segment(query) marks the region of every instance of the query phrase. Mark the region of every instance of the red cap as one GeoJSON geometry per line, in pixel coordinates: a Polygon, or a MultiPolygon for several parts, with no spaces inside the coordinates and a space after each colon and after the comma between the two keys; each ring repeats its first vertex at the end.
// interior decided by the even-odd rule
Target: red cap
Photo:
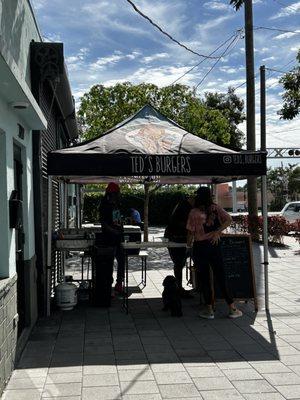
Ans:
{"type": "Polygon", "coordinates": [[[106,189],[106,193],[116,193],[120,192],[120,188],[118,184],[114,182],[110,182],[107,187],[106,189]]]}

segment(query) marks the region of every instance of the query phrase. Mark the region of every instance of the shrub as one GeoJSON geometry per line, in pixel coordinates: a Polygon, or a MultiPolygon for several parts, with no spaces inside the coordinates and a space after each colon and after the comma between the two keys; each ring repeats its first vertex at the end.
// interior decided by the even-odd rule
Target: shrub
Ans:
{"type": "MultiPolygon", "coordinates": [[[[185,195],[191,193],[195,190],[194,188],[187,190],[188,189],[176,190],[172,187],[156,191],[150,195],[149,206],[149,224],[156,226],[164,226],[168,223],[171,213],[178,202],[183,199],[185,195]]],[[[144,190],[141,189],[130,192],[122,192],[121,203],[121,211],[124,217],[129,217],[129,211],[131,207],[137,209],[140,213],[143,220],[144,202],[144,190]]],[[[90,222],[99,222],[100,217],[99,212],[99,208],[102,197],[102,195],[98,193],[90,193],[84,195],[83,219],[90,222]]]]}
{"type": "MultiPolygon", "coordinates": [[[[286,235],[292,230],[291,225],[286,219],[281,216],[268,216],[268,241],[276,243],[282,244],[284,235],[286,235]]],[[[262,216],[257,216],[251,217],[247,216],[237,216],[233,217],[233,228],[238,231],[245,233],[253,232],[253,231],[257,232],[260,238],[262,238],[263,230],[263,220],[262,216]]]]}

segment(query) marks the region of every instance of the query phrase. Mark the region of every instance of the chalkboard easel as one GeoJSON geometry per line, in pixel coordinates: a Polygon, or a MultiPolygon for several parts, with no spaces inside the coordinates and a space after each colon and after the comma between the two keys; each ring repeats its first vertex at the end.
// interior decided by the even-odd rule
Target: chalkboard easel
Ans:
{"type": "MultiPolygon", "coordinates": [[[[252,243],[250,235],[244,234],[224,234],[221,238],[221,249],[227,286],[234,299],[239,300],[248,300],[253,299],[256,312],[258,309],[256,292],[255,275],[253,265],[252,243]]],[[[223,298],[216,283],[214,286],[215,298],[223,298]]]]}

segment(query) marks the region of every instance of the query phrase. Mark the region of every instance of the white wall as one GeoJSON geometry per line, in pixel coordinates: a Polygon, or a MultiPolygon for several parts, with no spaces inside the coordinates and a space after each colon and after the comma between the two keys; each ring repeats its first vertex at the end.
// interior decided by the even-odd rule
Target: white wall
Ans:
{"type": "Polygon", "coordinates": [[[41,39],[31,7],[28,0],[0,0],[0,21],[1,43],[3,47],[3,53],[10,53],[6,58],[6,61],[10,66],[14,60],[23,78],[30,88],[30,71],[29,44],[32,39],[36,41],[41,41],[41,39]]]}
{"type": "Polygon", "coordinates": [[[32,133],[17,116],[6,102],[0,96],[0,195],[0,277],[12,277],[15,273],[15,230],[9,228],[9,207],[8,203],[11,192],[14,188],[13,151],[14,142],[22,148],[23,177],[22,175],[23,187],[23,217],[25,238],[24,255],[24,260],[29,260],[35,254],[34,237],[34,217],[32,167],[32,133]],[[23,140],[18,137],[18,122],[25,127],[25,135],[23,140]]]}
{"type": "MultiPolygon", "coordinates": [[[[0,92],[0,277],[12,277],[15,273],[15,230],[9,228],[9,209],[8,203],[11,192],[14,188],[13,153],[13,143],[17,144],[22,148],[23,180],[23,218],[25,238],[24,255],[25,261],[30,259],[35,255],[34,236],[34,214],[32,168],[32,128],[29,122],[27,127],[21,119],[22,115],[18,116],[2,97],[0,92]],[[18,137],[18,123],[25,127],[25,135],[23,140],[18,137]]],[[[0,0],[0,57],[2,56],[9,67],[15,71],[17,67],[18,73],[14,76],[18,76],[18,80],[21,85],[30,86],[30,40],[41,41],[40,34],[30,5],[29,0],[0,0]]],[[[8,86],[6,90],[13,90],[8,86]]],[[[5,82],[5,77],[1,77],[5,82]]]]}

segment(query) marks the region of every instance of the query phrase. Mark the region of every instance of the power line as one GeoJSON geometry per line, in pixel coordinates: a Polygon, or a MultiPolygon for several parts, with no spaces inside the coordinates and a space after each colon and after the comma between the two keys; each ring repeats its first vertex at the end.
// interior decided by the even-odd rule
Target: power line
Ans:
{"type": "Polygon", "coordinates": [[[195,55],[206,58],[215,59],[219,57],[216,57],[204,55],[193,50],[177,40],[178,39],[173,38],[170,34],[165,31],[149,17],[142,12],[137,7],[132,1],[133,0],[126,0],[133,8],[137,13],[147,20],[156,28],[163,34],[166,36],[172,41],[177,44],[181,47],[195,55]]]}
{"type": "Polygon", "coordinates": [[[276,31],[285,33],[289,33],[300,34],[300,31],[285,30],[285,29],[274,28],[259,26],[254,26],[254,30],[258,30],[262,29],[267,30],[276,31]]]}
{"type": "MultiPolygon", "coordinates": [[[[213,51],[208,55],[210,56],[212,55],[222,47],[229,41],[234,37],[236,37],[238,33],[242,31],[242,29],[238,29],[236,32],[223,42],[213,51]]],[[[196,68],[205,61],[207,60],[205,59],[202,60],[187,71],[174,81],[170,84],[173,85],[196,68]]]]}
{"type": "Polygon", "coordinates": [[[195,90],[199,89],[198,88],[203,82],[213,69],[214,69],[221,59],[221,58],[230,53],[227,53],[226,55],[227,50],[231,47],[232,44],[233,48],[237,43],[240,38],[240,36],[238,35],[236,35],[225,49],[224,51],[214,63],[201,80],[195,87],[195,90]]]}
{"type": "Polygon", "coordinates": [[[267,67],[264,69],[271,71],[277,72],[280,73],[285,74],[291,71],[284,71],[276,69],[271,68],[267,68],[267,67]]]}

